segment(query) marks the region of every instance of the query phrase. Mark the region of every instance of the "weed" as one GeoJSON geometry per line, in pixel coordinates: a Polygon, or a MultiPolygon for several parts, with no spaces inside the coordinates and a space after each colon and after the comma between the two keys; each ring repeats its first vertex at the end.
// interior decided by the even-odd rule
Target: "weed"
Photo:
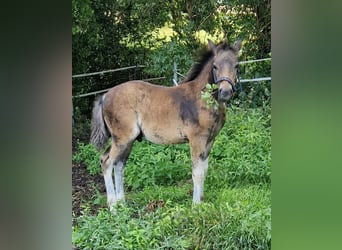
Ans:
{"type": "Polygon", "coordinates": [[[100,210],[96,217],[86,213],[78,218],[77,225],[73,229],[73,243],[82,249],[270,249],[270,194],[269,188],[252,186],[248,188],[223,190],[216,193],[217,199],[210,203],[205,203],[192,207],[188,205],[181,205],[168,201],[165,206],[150,213],[145,213],[141,210],[133,209],[128,206],[118,206],[116,216],[112,215],[108,210],[100,210]]]}
{"type": "Polygon", "coordinates": [[[76,162],[77,163],[83,163],[85,164],[87,169],[91,175],[100,174],[101,170],[99,162],[99,158],[102,152],[97,152],[95,148],[92,144],[85,144],[81,142],[78,142],[78,152],[72,156],[72,160],[76,162]]]}
{"type": "Polygon", "coordinates": [[[215,84],[211,84],[207,83],[205,86],[205,90],[202,90],[201,93],[201,99],[205,101],[208,109],[214,108],[212,109],[217,110],[218,110],[219,105],[218,103],[213,96],[213,94],[216,90],[217,92],[218,86],[215,84]]]}

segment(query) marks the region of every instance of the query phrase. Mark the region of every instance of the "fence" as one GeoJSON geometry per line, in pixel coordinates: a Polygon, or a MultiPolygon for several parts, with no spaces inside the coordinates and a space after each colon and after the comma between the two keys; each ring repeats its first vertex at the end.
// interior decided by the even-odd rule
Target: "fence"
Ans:
{"type": "MultiPolygon", "coordinates": [[[[114,72],[120,71],[137,68],[142,68],[147,66],[143,65],[137,65],[135,66],[131,66],[114,69],[107,70],[96,72],[80,74],[73,75],[72,78],[77,78],[91,76],[97,75],[114,72]]],[[[174,85],[178,85],[178,78],[177,76],[185,77],[184,75],[177,71],[177,65],[174,61],[173,74],[174,72],[172,81],[174,85]]],[[[240,79],[240,83],[249,82],[270,81],[272,77],[259,77],[261,78],[245,79],[240,79]]],[[[108,91],[111,88],[106,89],[92,92],[78,95],[74,96],[71,97],[75,98],[78,98],[87,96],[94,95],[108,91]]],[[[272,59],[270,58],[263,58],[265,59],[260,59],[244,61],[239,62],[239,64],[245,64],[264,61],[269,61],[272,59]]],[[[166,77],[157,77],[153,78],[142,79],[140,80],[146,81],[150,81],[166,79],[166,77]]]]}
{"type": "MultiPolygon", "coordinates": [[[[174,85],[178,85],[178,78],[177,76],[185,77],[184,75],[177,71],[177,65],[178,64],[174,63],[173,70],[173,77],[172,81],[174,85]]],[[[242,83],[247,82],[252,82],[267,81],[271,80],[271,77],[259,77],[261,78],[245,79],[240,79],[241,84],[242,83]]],[[[240,65],[252,63],[257,62],[265,61],[269,61],[272,59],[270,58],[263,58],[265,59],[260,59],[244,61],[239,62],[240,65]]]]}
{"type": "MultiPolygon", "coordinates": [[[[108,73],[116,72],[121,71],[132,69],[147,67],[144,65],[137,65],[135,66],[130,66],[114,69],[107,70],[96,72],[80,74],[72,75],[72,79],[79,78],[91,76],[100,75],[108,73]]],[[[107,88],[107,89],[100,90],[83,94],[72,96],[72,98],[76,98],[85,97],[87,96],[94,95],[108,91],[111,88],[107,88]]],[[[146,81],[153,81],[166,79],[166,77],[156,77],[152,78],[141,79],[139,80],[146,81]]]]}

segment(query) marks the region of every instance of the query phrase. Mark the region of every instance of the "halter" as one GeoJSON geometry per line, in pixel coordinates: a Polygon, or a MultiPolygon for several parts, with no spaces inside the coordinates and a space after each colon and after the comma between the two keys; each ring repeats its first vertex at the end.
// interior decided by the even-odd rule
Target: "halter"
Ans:
{"type": "MultiPolygon", "coordinates": [[[[212,72],[214,83],[218,84],[218,83],[222,81],[226,81],[231,85],[233,92],[233,93],[237,91],[234,81],[228,77],[221,77],[217,79],[216,75],[214,71],[214,70],[213,68],[212,72]]],[[[242,92],[242,86],[240,82],[238,78],[238,81],[236,82],[240,83],[239,86],[240,84],[240,92],[242,92]]]]}

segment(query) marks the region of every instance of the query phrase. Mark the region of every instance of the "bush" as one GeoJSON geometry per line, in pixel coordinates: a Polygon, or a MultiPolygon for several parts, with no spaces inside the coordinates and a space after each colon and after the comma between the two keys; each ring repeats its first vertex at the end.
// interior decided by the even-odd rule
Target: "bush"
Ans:
{"type": "MultiPolygon", "coordinates": [[[[258,82],[248,82],[242,83],[242,91],[239,95],[237,99],[233,100],[235,104],[245,108],[270,108],[271,104],[271,81],[262,81],[258,82]]],[[[260,62],[256,62],[245,64],[240,66],[240,79],[251,79],[263,77],[271,77],[271,61],[262,61],[260,62]]]]}
{"type": "Polygon", "coordinates": [[[208,187],[213,188],[236,185],[255,184],[262,183],[266,184],[270,183],[271,168],[271,141],[270,114],[265,115],[261,109],[245,109],[233,107],[227,111],[227,121],[220,133],[217,137],[209,158],[209,166],[208,175],[206,182],[208,187]]]}
{"type": "Polygon", "coordinates": [[[78,142],[78,152],[74,154],[73,155],[71,159],[77,163],[83,163],[85,164],[87,169],[91,175],[101,174],[100,159],[100,157],[102,153],[103,152],[98,152],[92,144],[85,144],[81,142],[78,142]]]}
{"type": "Polygon", "coordinates": [[[148,186],[173,185],[182,180],[191,178],[191,161],[189,155],[189,147],[187,144],[179,145],[158,145],[152,144],[145,140],[141,142],[135,142],[132,152],[128,160],[125,172],[125,182],[131,190],[141,189],[148,186]]]}
{"type": "Polygon", "coordinates": [[[165,43],[160,47],[152,51],[148,59],[148,66],[145,70],[146,73],[157,76],[161,75],[166,77],[169,86],[174,84],[172,84],[173,75],[174,63],[176,63],[178,73],[183,71],[180,69],[185,69],[185,73],[189,70],[193,62],[192,57],[192,49],[186,46],[175,39],[174,39],[169,42],[165,43]]]}

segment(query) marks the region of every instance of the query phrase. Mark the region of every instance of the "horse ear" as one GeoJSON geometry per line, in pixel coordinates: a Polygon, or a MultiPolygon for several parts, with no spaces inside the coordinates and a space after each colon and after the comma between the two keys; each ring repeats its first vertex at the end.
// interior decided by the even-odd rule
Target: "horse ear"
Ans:
{"type": "Polygon", "coordinates": [[[240,51],[240,50],[242,46],[242,39],[241,38],[239,39],[235,42],[233,46],[236,51],[236,52],[240,51]]]}
{"type": "Polygon", "coordinates": [[[214,44],[212,40],[208,39],[208,44],[210,49],[213,51],[214,55],[216,55],[217,49],[216,51],[216,46],[214,44]]]}

